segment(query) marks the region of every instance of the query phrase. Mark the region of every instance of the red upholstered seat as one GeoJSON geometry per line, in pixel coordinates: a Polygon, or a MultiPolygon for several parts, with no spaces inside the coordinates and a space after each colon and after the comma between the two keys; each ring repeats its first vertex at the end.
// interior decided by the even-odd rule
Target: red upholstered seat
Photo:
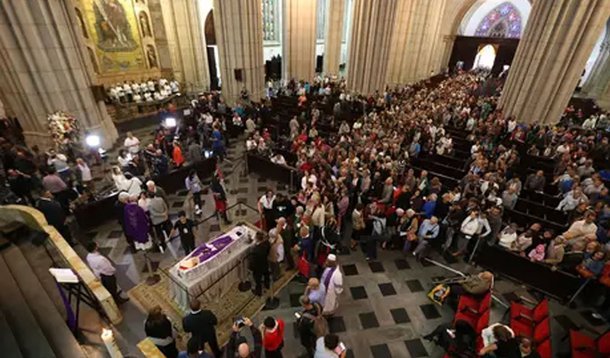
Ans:
{"type": "Polygon", "coordinates": [[[550,339],[546,339],[541,343],[537,346],[536,350],[540,356],[542,358],[552,358],[552,347],[550,339]]]}
{"type": "Polygon", "coordinates": [[[605,355],[610,356],[610,331],[608,331],[598,338],[597,347],[598,347],[598,351],[603,355],[605,355]]]}
{"type": "Polygon", "coordinates": [[[484,328],[485,329],[489,324],[490,314],[490,310],[488,309],[480,316],[475,327],[476,329],[477,334],[480,334],[484,328]]]}
{"type": "Polygon", "coordinates": [[[537,322],[541,321],[545,318],[549,316],[549,312],[548,299],[545,298],[538,303],[534,308],[530,308],[522,304],[515,302],[511,302],[510,312],[510,316],[512,322],[514,319],[527,320],[537,322]]]}
{"type": "Polygon", "coordinates": [[[475,347],[475,352],[478,353],[483,347],[484,349],[484,343],[482,338],[481,335],[479,335],[476,340],[475,347]]]}
{"type": "Polygon", "coordinates": [[[592,358],[596,357],[597,348],[596,345],[596,341],[592,338],[579,332],[580,331],[570,330],[570,335],[571,357],[574,358],[592,358]]]}
{"type": "Polygon", "coordinates": [[[486,295],[481,298],[477,298],[473,296],[468,295],[464,295],[460,296],[458,307],[458,312],[470,312],[479,315],[490,308],[491,304],[492,296],[490,291],[486,295]]]}
{"type": "Polygon", "coordinates": [[[548,316],[534,327],[533,338],[534,342],[538,344],[538,343],[542,342],[550,337],[550,319],[548,316]]]}
{"type": "Polygon", "coordinates": [[[511,320],[510,325],[511,328],[514,332],[515,336],[518,336],[532,338],[534,332],[534,328],[529,322],[525,322],[521,320],[511,320]]]}
{"type": "Polygon", "coordinates": [[[514,332],[516,336],[521,336],[530,338],[537,344],[542,342],[550,337],[550,318],[547,317],[543,320],[534,326],[532,325],[517,319],[511,321],[510,325],[514,332]]]}
{"type": "Polygon", "coordinates": [[[457,312],[454,317],[454,322],[456,322],[460,320],[467,322],[473,329],[476,329],[477,323],[479,317],[471,314],[463,313],[457,312]]]}

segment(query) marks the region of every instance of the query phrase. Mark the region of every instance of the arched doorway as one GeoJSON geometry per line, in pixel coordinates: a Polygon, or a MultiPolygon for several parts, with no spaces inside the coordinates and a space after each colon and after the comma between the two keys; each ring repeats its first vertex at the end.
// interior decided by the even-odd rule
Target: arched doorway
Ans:
{"type": "Polygon", "coordinates": [[[215,33],[213,11],[211,9],[206,18],[204,25],[204,33],[206,46],[208,65],[210,76],[210,86],[211,90],[221,90],[221,83],[219,63],[219,56],[215,33]]]}
{"type": "Polygon", "coordinates": [[[455,69],[457,63],[464,63],[463,69],[482,68],[489,68],[494,76],[503,72],[503,68],[511,64],[531,11],[531,0],[475,0],[466,3],[464,8],[460,11],[454,27],[456,35],[450,55],[448,65],[450,69],[455,69]]]}
{"type": "Polygon", "coordinates": [[[476,56],[473,65],[473,69],[479,69],[492,70],[496,57],[496,49],[494,45],[490,44],[480,45],[476,56]]]}

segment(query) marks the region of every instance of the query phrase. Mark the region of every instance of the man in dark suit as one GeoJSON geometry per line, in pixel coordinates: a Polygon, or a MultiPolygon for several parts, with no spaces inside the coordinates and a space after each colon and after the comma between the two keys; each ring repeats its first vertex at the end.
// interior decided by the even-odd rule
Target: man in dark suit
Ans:
{"type": "Polygon", "coordinates": [[[209,310],[202,310],[200,302],[196,299],[193,299],[190,303],[190,308],[191,312],[183,318],[183,327],[184,331],[192,334],[192,339],[198,342],[200,349],[203,350],[206,342],[208,343],[215,357],[222,357],[222,352],[219,347],[217,340],[215,329],[215,326],[218,322],[217,317],[209,310]]]}
{"type": "Polygon", "coordinates": [[[258,232],[255,238],[255,245],[250,255],[250,269],[252,270],[255,283],[254,294],[258,296],[262,296],[262,285],[264,281],[265,288],[269,289],[270,285],[270,274],[269,270],[268,257],[271,247],[268,239],[264,233],[258,232]]]}
{"type": "Polygon", "coordinates": [[[50,191],[47,190],[42,192],[39,199],[36,204],[36,208],[41,211],[47,221],[47,223],[55,228],[64,238],[72,246],[76,244],[72,239],[71,233],[66,224],[66,217],[65,212],[60,204],[54,200],[53,195],[50,191]]]}

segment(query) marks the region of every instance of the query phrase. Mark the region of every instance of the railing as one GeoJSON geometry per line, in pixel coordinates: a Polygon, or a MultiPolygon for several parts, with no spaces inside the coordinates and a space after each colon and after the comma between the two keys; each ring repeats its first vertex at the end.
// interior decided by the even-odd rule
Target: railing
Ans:
{"type": "Polygon", "coordinates": [[[26,225],[30,228],[34,230],[40,231],[48,235],[44,242],[45,248],[51,260],[59,267],[64,267],[72,269],[84,286],[99,303],[104,315],[114,324],[119,324],[122,320],[122,316],[109,292],[104,288],[88,267],[56,229],[48,224],[41,212],[33,208],[19,205],[8,205],[0,207],[0,220],[8,222],[15,221],[26,225]]]}

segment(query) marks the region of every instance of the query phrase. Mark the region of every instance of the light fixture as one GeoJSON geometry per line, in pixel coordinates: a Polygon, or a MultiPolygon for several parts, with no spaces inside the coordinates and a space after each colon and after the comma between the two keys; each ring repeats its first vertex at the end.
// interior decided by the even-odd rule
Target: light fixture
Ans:
{"type": "Polygon", "coordinates": [[[89,136],[88,134],[85,140],[86,143],[89,147],[96,148],[100,146],[101,140],[99,136],[94,134],[90,134],[89,136]]]}
{"type": "Polygon", "coordinates": [[[169,128],[173,128],[176,127],[176,119],[173,117],[167,117],[164,122],[165,127],[169,128]]]}

